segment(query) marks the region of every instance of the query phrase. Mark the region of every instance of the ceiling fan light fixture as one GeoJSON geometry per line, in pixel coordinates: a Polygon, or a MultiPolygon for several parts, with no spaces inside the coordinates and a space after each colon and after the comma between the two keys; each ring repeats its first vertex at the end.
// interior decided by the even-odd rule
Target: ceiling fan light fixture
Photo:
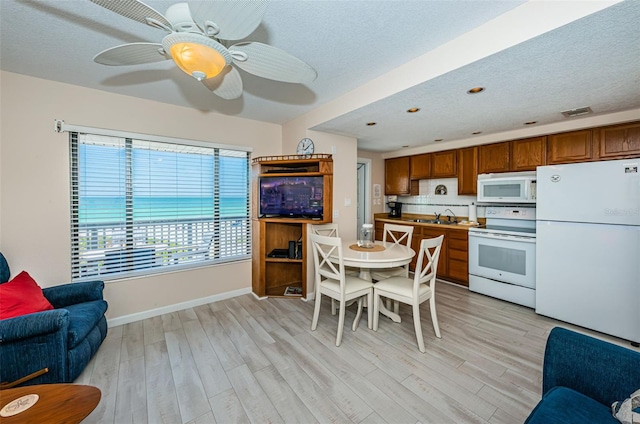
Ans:
{"type": "Polygon", "coordinates": [[[199,80],[212,78],[218,75],[231,61],[231,57],[226,48],[219,43],[206,37],[197,34],[187,33],[174,33],[165,37],[162,44],[164,49],[172,58],[178,67],[184,72],[199,80]]]}

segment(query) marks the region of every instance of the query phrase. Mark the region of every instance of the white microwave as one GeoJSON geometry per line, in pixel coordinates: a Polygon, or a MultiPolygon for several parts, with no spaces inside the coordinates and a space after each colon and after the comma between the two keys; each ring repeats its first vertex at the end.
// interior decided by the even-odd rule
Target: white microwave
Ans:
{"type": "Polygon", "coordinates": [[[478,203],[536,203],[536,172],[531,172],[500,173],[498,174],[482,174],[478,175],[477,186],[478,203]]]}

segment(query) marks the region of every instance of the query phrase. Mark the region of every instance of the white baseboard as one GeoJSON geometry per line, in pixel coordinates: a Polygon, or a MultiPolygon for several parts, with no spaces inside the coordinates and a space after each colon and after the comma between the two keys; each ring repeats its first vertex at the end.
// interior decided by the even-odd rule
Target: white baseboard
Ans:
{"type": "Polygon", "coordinates": [[[108,327],[113,327],[125,324],[142,320],[149,318],[190,308],[243,295],[251,293],[251,287],[248,288],[240,289],[211,296],[192,300],[162,307],[137,313],[114,318],[107,320],[108,327]]]}

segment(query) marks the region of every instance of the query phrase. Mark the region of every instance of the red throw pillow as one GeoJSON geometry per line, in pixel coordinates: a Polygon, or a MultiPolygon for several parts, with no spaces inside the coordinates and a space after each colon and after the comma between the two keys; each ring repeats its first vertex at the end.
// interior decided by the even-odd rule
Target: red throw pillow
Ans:
{"type": "Polygon", "coordinates": [[[54,309],[50,302],[44,296],[41,288],[25,270],[8,282],[0,285],[0,319],[4,319],[11,318],[31,313],[54,309]]]}

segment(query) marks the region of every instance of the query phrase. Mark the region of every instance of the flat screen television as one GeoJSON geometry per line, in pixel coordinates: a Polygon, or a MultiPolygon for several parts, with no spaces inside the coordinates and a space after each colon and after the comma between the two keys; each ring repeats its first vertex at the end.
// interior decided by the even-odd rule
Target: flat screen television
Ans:
{"type": "Polygon", "coordinates": [[[323,176],[264,176],[259,179],[260,217],[294,217],[299,218],[322,219],[323,215],[323,176]]]}

